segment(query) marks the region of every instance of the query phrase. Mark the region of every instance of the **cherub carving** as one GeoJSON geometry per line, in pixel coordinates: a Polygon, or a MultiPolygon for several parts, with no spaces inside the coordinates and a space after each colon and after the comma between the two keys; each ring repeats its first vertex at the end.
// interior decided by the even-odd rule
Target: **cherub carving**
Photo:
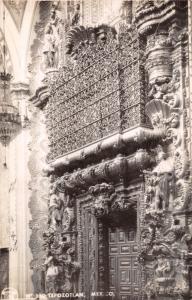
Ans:
{"type": "Polygon", "coordinates": [[[170,259],[167,258],[163,256],[159,256],[157,259],[157,266],[156,271],[155,271],[157,276],[157,280],[161,278],[165,278],[163,279],[166,280],[172,278],[173,278],[174,272],[175,274],[173,267],[172,267],[170,259]]]}

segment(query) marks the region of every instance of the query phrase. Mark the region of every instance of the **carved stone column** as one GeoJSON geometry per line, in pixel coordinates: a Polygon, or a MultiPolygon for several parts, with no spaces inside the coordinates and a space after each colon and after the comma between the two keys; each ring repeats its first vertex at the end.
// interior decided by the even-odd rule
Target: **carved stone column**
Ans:
{"type": "Polygon", "coordinates": [[[147,36],[147,48],[146,52],[147,58],[146,65],[146,69],[148,72],[148,76],[149,84],[152,84],[157,80],[161,78],[163,79],[167,78],[167,80],[172,77],[172,72],[171,51],[171,42],[168,37],[168,33],[166,29],[161,29],[156,32],[158,33],[152,34],[147,36]]]}

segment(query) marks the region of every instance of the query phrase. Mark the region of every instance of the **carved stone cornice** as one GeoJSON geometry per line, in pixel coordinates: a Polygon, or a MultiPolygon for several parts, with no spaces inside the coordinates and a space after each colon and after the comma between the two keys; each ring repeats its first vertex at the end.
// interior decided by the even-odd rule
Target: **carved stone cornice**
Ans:
{"type": "Polygon", "coordinates": [[[42,85],[38,88],[37,89],[35,93],[35,95],[34,95],[29,99],[33,104],[35,106],[42,109],[47,103],[50,95],[48,88],[49,87],[45,84],[42,85]]]}
{"type": "Polygon", "coordinates": [[[49,82],[51,81],[53,84],[55,81],[55,76],[58,72],[58,69],[54,68],[50,68],[46,70],[45,75],[45,76],[42,80],[40,86],[36,89],[35,94],[28,100],[30,101],[34,104],[33,105],[41,109],[43,109],[46,105],[49,100],[50,94],[49,82]]]}
{"type": "Polygon", "coordinates": [[[99,158],[105,157],[104,154],[108,151],[116,153],[124,147],[129,147],[130,154],[134,152],[136,148],[140,147],[145,148],[145,144],[151,142],[158,145],[158,142],[164,135],[163,131],[158,129],[154,130],[148,128],[142,127],[138,127],[131,130],[126,130],[121,134],[117,133],[94,143],[88,145],[81,149],[72,152],[59,158],[47,165],[44,171],[49,174],[49,173],[53,173],[58,171],[64,171],[70,166],[75,163],[79,163],[85,161],[90,157],[99,154],[99,158]]]}
{"type": "MultiPolygon", "coordinates": [[[[155,0],[151,1],[147,0],[148,1],[140,1],[140,2],[137,8],[135,16],[135,20],[134,20],[140,34],[145,34],[152,29],[152,27],[163,23],[167,21],[175,16],[178,10],[183,10],[185,4],[183,0],[181,4],[180,1],[164,0],[155,0]]],[[[187,5],[187,0],[186,3],[187,5]]]]}
{"type": "Polygon", "coordinates": [[[131,174],[139,173],[145,168],[149,166],[154,163],[153,157],[145,150],[141,149],[136,152],[134,156],[130,157],[126,157],[119,155],[113,160],[105,161],[97,165],[91,166],[85,169],[79,170],[70,174],[68,173],[59,178],[56,182],[56,187],[59,192],[63,192],[75,193],[81,191],[87,190],[91,186],[95,185],[101,181],[108,182],[119,182],[119,181],[127,178],[131,174]]]}

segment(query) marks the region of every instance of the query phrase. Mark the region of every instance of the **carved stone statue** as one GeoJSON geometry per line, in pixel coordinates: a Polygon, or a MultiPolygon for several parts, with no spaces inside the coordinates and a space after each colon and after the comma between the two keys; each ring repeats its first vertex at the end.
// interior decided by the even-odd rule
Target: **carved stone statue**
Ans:
{"type": "Polygon", "coordinates": [[[53,32],[53,29],[50,23],[46,27],[45,31],[44,44],[43,50],[44,58],[44,64],[46,69],[51,68],[53,68],[55,65],[55,54],[56,50],[55,43],[56,42],[55,39],[53,32]]]}
{"type": "Polygon", "coordinates": [[[71,20],[71,25],[74,26],[79,24],[80,16],[80,4],[78,4],[80,3],[76,4],[74,13],[71,20]]]}
{"type": "Polygon", "coordinates": [[[144,173],[150,174],[151,178],[149,180],[149,185],[146,190],[146,199],[147,203],[146,203],[151,209],[156,211],[168,209],[169,205],[169,201],[172,189],[173,173],[174,170],[172,161],[170,159],[166,158],[166,153],[162,150],[160,150],[158,154],[158,163],[156,167],[154,168],[152,172],[145,171],[147,172],[144,173]]]}
{"type": "Polygon", "coordinates": [[[156,270],[157,280],[161,281],[164,280],[166,281],[168,279],[173,278],[174,272],[174,271],[171,265],[170,259],[166,258],[167,257],[163,257],[159,256],[157,260],[157,266],[156,270]]]}
{"type": "Polygon", "coordinates": [[[52,256],[48,256],[48,257],[45,262],[45,266],[47,266],[46,277],[46,288],[47,292],[56,292],[56,280],[59,273],[58,268],[54,263],[54,260],[52,256]]]}
{"type": "Polygon", "coordinates": [[[67,258],[64,263],[64,269],[65,279],[64,283],[63,290],[68,292],[72,291],[73,285],[75,281],[74,279],[74,275],[78,272],[80,267],[79,263],[75,262],[74,259],[74,255],[75,251],[74,248],[69,248],[67,251],[67,258]]]}
{"type": "Polygon", "coordinates": [[[54,2],[51,9],[50,14],[50,18],[48,23],[46,27],[45,26],[44,43],[43,49],[44,59],[44,66],[46,70],[48,69],[57,67],[59,58],[59,54],[61,46],[60,44],[61,42],[61,37],[60,35],[62,20],[58,15],[58,11],[57,9],[58,3],[54,2]]]}
{"type": "Polygon", "coordinates": [[[50,198],[49,213],[49,225],[55,229],[56,229],[61,225],[63,210],[63,204],[62,200],[57,196],[58,195],[52,194],[50,198]]]}

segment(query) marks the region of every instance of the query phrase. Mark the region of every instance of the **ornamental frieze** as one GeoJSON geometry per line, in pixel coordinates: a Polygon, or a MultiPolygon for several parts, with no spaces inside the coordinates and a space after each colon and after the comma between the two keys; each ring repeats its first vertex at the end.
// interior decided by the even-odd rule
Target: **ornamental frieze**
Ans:
{"type": "Polygon", "coordinates": [[[146,150],[141,149],[136,152],[135,156],[126,158],[122,155],[118,155],[114,160],[105,161],[97,165],[94,165],[82,170],[81,169],[74,172],[72,174],[68,173],[58,178],[56,181],[57,190],[62,192],[67,191],[76,192],[80,190],[85,190],[92,185],[98,183],[102,180],[108,182],[118,182],[121,180],[125,180],[126,176],[134,172],[140,173],[143,168],[149,166],[154,163],[153,156],[149,155],[146,150]]]}

